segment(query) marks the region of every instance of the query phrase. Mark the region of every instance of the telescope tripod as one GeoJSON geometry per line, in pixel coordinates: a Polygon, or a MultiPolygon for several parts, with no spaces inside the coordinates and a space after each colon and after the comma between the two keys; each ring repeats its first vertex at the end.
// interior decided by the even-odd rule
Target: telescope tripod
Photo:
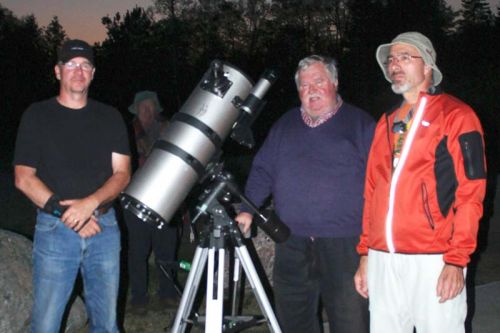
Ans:
{"type": "Polygon", "coordinates": [[[191,267],[172,329],[172,333],[184,332],[188,324],[198,324],[205,323],[205,332],[215,333],[226,332],[235,332],[248,327],[266,322],[270,332],[282,333],[264,289],[248,251],[243,242],[241,233],[236,226],[236,222],[230,218],[225,208],[218,201],[219,193],[224,190],[226,184],[222,182],[215,187],[200,209],[209,211],[209,227],[201,233],[200,240],[195,252],[191,267]],[[225,255],[228,244],[234,247],[235,255],[235,266],[242,265],[264,317],[258,318],[254,316],[236,316],[234,303],[231,316],[224,316],[223,306],[225,255]],[[192,308],[207,261],[206,304],[205,317],[198,316],[190,318],[192,308]]]}

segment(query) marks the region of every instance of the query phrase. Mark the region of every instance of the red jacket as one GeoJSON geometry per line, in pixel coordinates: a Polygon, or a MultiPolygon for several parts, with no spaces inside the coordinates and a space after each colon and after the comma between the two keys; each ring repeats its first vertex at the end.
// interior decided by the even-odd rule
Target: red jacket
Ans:
{"type": "Polygon", "coordinates": [[[359,254],[366,255],[369,248],[393,253],[420,254],[444,254],[444,262],[455,265],[466,266],[475,247],[479,220],[482,215],[482,202],[485,194],[486,176],[483,136],[481,125],[473,110],[461,101],[447,94],[433,94],[421,93],[402,151],[399,163],[393,169],[392,162],[392,152],[394,145],[394,136],[392,129],[395,113],[383,116],[378,122],[368,161],[364,195],[363,230],[357,250],[359,254]]]}

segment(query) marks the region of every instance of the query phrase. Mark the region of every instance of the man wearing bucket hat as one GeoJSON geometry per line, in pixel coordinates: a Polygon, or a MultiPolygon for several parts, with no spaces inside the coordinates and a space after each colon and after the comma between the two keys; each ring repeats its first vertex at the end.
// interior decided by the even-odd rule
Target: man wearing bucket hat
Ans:
{"type": "MultiPolygon", "coordinates": [[[[128,232],[128,271],[131,294],[131,299],[130,303],[132,312],[139,315],[146,313],[150,304],[148,294],[148,260],[151,250],[154,252],[159,284],[155,300],[156,305],[161,308],[177,306],[177,295],[172,278],[176,275],[172,272],[169,278],[161,270],[160,263],[170,265],[175,262],[177,242],[177,229],[174,223],[167,224],[161,230],[142,221],[126,209],[124,215],[128,232]]],[[[169,122],[160,120],[160,114],[163,110],[159,102],[156,92],[150,91],[140,91],[135,94],[134,101],[128,108],[131,113],[135,115],[133,122],[134,136],[136,151],[135,163],[139,168],[146,160],[161,132],[169,122]]]]}
{"type": "Polygon", "coordinates": [[[95,72],[92,48],[85,42],[80,40],[67,40],[58,52],[58,62],[54,68],[56,78],[61,82],[58,96],[33,104],[23,114],[17,137],[14,160],[16,186],[38,207],[33,246],[33,269],[34,301],[31,322],[31,332],[58,332],[66,306],[70,298],[76,277],[81,272],[90,332],[118,332],[116,317],[120,264],[120,233],[112,205],[113,201],[130,181],[130,162],[127,132],[122,117],[116,109],[88,98],[88,90],[95,72]]]}
{"type": "Polygon", "coordinates": [[[357,250],[361,256],[358,270],[354,278],[357,291],[370,300],[370,332],[413,332],[414,326],[418,332],[463,332],[467,309],[464,282],[467,264],[476,246],[476,237],[485,191],[486,177],[483,134],[479,120],[471,108],[456,98],[439,91],[438,86],[444,77],[436,64],[436,53],[430,40],[419,32],[408,32],[398,35],[391,43],[380,45],[376,52],[377,61],[395,93],[403,96],[402,102],[380,119],[377,126],[368,161],[364,195],[363,230],[357,250]]]}
{"type": "Polygon", "coordinates": [[[136,142],[137,150],[138,166],[142,165],[152,149],[154,143],[159,136],[161,131],[168,123],[167,121],[163,121],[160,119],[160,115],[163,110],[159,102],[156,92],[146,90],[144,91],[137,92],[134,97],[134,102],[128,108],[129,112],[135,115],[133,122],[134,136],[136,142]]]}

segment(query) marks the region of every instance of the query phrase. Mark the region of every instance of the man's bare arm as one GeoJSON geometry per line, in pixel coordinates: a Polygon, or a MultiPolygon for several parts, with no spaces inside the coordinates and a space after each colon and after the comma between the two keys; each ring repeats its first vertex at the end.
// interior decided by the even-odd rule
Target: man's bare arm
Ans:
{"type": "Polygon", "coordinates": [[[37,170],[34,168],[22,165],[16,165],[14,170],[15,178],[15,186],[23,193],[39,208],[43,208],[47,201],[53,194],[51,190],[40,180],[36,174],[37,170]]]}

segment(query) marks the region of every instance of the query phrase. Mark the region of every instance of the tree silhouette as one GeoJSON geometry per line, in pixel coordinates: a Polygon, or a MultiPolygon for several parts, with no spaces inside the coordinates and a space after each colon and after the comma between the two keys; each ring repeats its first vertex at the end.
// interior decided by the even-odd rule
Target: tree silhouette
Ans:
{"type": "Polygon", "coordinates": [[[462,17],[459,24],[460,28],[464,28],[468,26],[485,25],[489,25],[493,24],[493,16],[490,8],[488,3],[484,0],[461,0],[462,10],[460,10],[460,14],[462,17]]]}
{"type": "Polygon", "coordinates": [[[498,164],[500,153],[498,144],[500,124],[498,116],[499,109],[496,101],[500,87],[500,62],[498,58],[500,41],[500,34],[498,34],[498,28],[495,24],[495,20],[487,3],[482,0],[462,0],[463,10],[460,12],[462,16],[457,25],[457,33],[452,37],[455,53],[454,63],[457,70],[450,74],[454,76],[452,90],[474,108],[481,119],[486,135],[487,152],[490,172],[494,174],[500,170],[498,164]]]}
{"type": "Polygon", "coordinates": [[[13,16],[12,12],[0,5],[0,93],[0,109],[2,113],[2,128],[0,139],[2,143],[2,158],[10,159],[20,117],[25,108],[34,101],[47,97],[54,93],[53,86],[49,83],[53,75],[51,70],[53,65],[48,62],[48,51],[42,30],[38,25],[35,17],[31,15],[19,19],[13,16]]]}
{"type": "MultiPolygon", "coordinates": [[[[97,70],[91,91],[91,96],[116,106],[128,117],[127,109],[136,91],[147,89],[157,91],[168,115],[177,112],[194,88],[212,60],[219,59],[234,64],[255,79],[266,68],[274,68],[280,72],[280,77],[267,96],[268,105],[254,125],[257,141],[261,142],[273,122],[290,107],[299,104],[293,77],[297,62],[305,56],[316,53],[332,56],[339,61],[341,94],[345,99],[366,109],[376,117],[397,101],[375,60],[375,51],[378,45],[389,41],[403,31],[420,31],[432,40],[438,54],[438,65],[444,74],[443,88],[470,103],[476,110],[490,133],[496,134],[494,127],[498,128],[496,99],[499,88],[499,8],[494,17],[485,0],[462,0],[462,11],[454,12],[445,0],[409,1],[389,0],[310,0],[306,1],[292,0],[214,0],[208,1],[186,0],[155,0],[147,10],[139,7],[101,19],[108,35],[105,40],[95,45],[97,70]]],[[[52,70],[55,60],[55,50],[65,37],[65,33],[56,16],[46,28],[39,28],[33,15],[18,19],[7,9],[0,5],[0,69],[1,107],[7,115],[8,127],[6,140],[10,149],[20,115],[27,105],[57,92],[52,70]]]]}
{"type": "Polygon", "coordinates": [[[54,16],[51,21],[45,29],[44,34],[44,38],[47,45],[49,54],[48,55],[49,59],[54,63],[56,63],[57,57],[57,51],[67,37],[66,33],[59,21],[58,17],[54,16]]]}

